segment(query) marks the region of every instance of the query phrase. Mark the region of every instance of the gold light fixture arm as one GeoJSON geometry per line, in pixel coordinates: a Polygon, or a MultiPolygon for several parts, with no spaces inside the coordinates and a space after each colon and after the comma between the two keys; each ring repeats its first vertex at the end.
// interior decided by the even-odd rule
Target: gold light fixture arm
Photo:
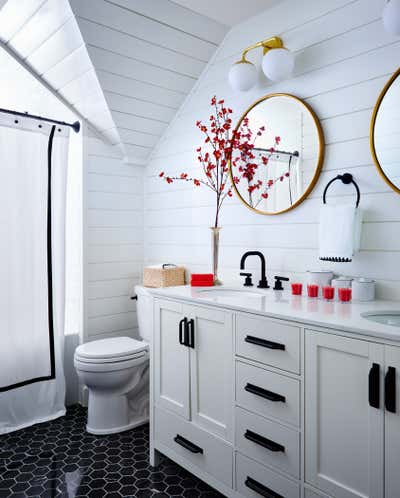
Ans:
{"type": "Polygon", "coordinates": [[[263,47],[263,52],[264,56],[270,49],[280,48],[284,48],[283,42],[281,38],[275,36],[268,39],[261,41],[249,46],[243,51],[242,56],[240,62],[244,63],[248,62],[246,58],[247,53],[252,50],[261,47],[263,47]]]}

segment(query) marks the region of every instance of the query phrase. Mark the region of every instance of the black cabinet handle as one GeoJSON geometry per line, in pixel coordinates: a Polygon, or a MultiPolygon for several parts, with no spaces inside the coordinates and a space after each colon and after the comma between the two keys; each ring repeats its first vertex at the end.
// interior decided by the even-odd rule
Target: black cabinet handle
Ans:
{"type": "Polygon", "coordinates": [[[249,440],[273,452],[285,452],[285,447],[250,430],[246,430],[244,437],[249,440]]]}
{"type": "Polygon", "coordinates": [[[245,483],[246,486],[250,489],[254,491],[259,494],[265,498],[284,498],[283,496],[275,492],[269,488],[263,485],[257,481],[248,476],[247,477],[245,483]]]}
{"type": "Polygon", "coordinates": [[[276,402],[286,402],[286,400],[285,396],[281,395],[252,384],[248,382],[244,388],[244,390],[253,394],[269,400],[269,401],[276,402]]]}
{"type": "Polygon", "coordinates": [[[190,319],[187,326],[188,328],[188,341],[187,346],[188,346],[194,349],[195,347],[195,324],[194,319],[190,319]]]}
{"type": "Polygon", "coordinates": [[[389,367],[385,376],[385,406],[386,410],[392,413],[396,413],[396,369],[393,367],[389,367]]]}
{"type": "Polygon", "coordinates": [[[186,317],[179,321],[179,343],[186,346],[188,345],[187,342],[187,319],[186,317]]]}
{"type": "Polygon", "coordinates": [[[178,433],[174,439],[175,442],[191,452],[197,454],[203,454],[203,449],[200,447],[189,441],[180,435],[178,433]]]}
{"type": "Polygon", "coordinates": [[[380,404],[380,365],[376,363],[373,363],[371,368],[369,372],[368,382],[369,386],[369,405],[375,408],[379,408],[380,404]]]}
{"type": "Polygon", "coordinates": [[[285,345],[276,342],[270,341],[264,339],[249,335],[248,334],[245,338],[245,342],[261,346],[269,349],[278,350],[285,350],[285,345]]]}

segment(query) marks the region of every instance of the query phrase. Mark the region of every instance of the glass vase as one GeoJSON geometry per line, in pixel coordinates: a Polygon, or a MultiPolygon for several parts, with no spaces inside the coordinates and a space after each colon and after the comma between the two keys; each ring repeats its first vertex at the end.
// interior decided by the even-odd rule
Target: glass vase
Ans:
{"type": "Polygon", "coordinates": [[[212,234],[212,265],[213,271],[214,285],[222,285],[222,282],[219,280],[218,275],[219,252],[219,239],[221,227],[210,227],[212,234]]]}

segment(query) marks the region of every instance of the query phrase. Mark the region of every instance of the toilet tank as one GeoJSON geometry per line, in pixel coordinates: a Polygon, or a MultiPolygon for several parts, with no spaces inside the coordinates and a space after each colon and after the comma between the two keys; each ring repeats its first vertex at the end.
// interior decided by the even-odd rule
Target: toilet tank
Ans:
{"type": "Polygon", "coordinates": [[[137,296],[137,315],[139,330],[139,337],[150,344],[152,338],[153,316],[153,299],[148,289],[142,286],[137,285],[135,288],[135,292],[137,296]]]}

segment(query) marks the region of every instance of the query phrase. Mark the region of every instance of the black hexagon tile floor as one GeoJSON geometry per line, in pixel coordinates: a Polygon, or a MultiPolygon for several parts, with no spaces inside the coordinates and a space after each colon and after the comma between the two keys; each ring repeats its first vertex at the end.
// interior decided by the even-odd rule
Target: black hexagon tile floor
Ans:
{"type": "Polygon", "coordinates": [[[153,497],[219,498],[223,496],[166,457],[156,470],[148,465],[148,425],[126,432],[108,436],[94,436],[85,432],[86,410],[78,405],[68,409],[66,416],[53,421],[38,425],[9,434],[0,437],[0,498],[14,497],[19,498],[33,497],[58,498],[110,498],[133,497],[142,498],[153,497]]]}

